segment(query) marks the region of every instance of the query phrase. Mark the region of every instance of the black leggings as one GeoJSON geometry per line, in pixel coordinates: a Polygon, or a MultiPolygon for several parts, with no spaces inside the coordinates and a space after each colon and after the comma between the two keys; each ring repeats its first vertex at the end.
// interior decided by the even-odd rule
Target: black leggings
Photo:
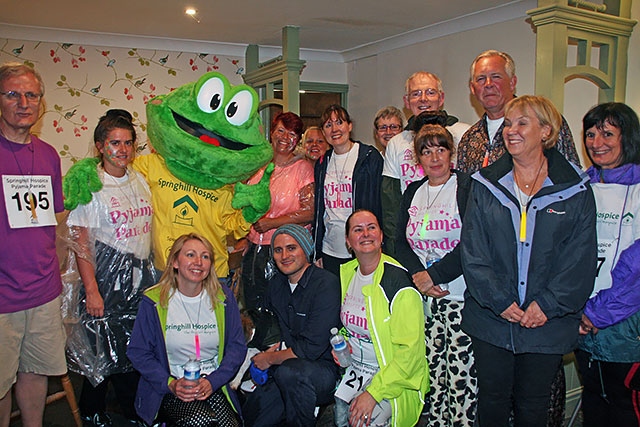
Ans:
{"type": "Polygon", "coordinates": [[[514,410],[514,426],[519,427],[538,427],[547,425],[548,409],[550,401],[552,384],[562,362],[562,355],[529,353],[515,354],[511,351],[495,346],[476,338],[472,337],[472,347],[474,355],[478,380],[478,421],[481,426],[502,427],[508,427],[511,410],[514,410]]]}
{"type": "Polygon", "coordinates": [[[99,384],[95,388],[85,377],[79,401],[79,407],[82,415],[87,416],[91,416],[96,413],[106,412],[106,398],[110,381],[115,389],[115,394],[123,414],[127,418],[133,420],[137,419],[134,403],[139,378],[139,374],[135,371],[131,372],[115,374],[108,376],[99,384]]]}
{"type": "Polygon", "coordinates": [[[624,380],[631,367],[632,363],[620,363],[591,360],[591,354],[587,352],[578,350],[575,353],[583,385],[582,401],[583,421],[583,426],[588,427],[610,426],[623,427],[638,427],[639,423],[634,410],[631,390],[624,385],[624,380]]]}

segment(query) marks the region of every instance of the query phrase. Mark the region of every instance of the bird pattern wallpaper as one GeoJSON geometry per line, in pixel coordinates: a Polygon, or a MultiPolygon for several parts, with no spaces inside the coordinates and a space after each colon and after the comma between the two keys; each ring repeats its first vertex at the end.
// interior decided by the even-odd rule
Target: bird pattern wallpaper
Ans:
{"type": "Polygon", "coordinates": [[[148,152],[152,149],[146,134],[146,123],[145,104],[157,95],[166,93],[186,83],[197,80],[204,72],[217,71],[226,75],[232,84],[241,84],[244,58],[224,56],[213,53],[193,53],[131,48],[115,48],[43,41],[25,41],[0,38],[0,63],[17,61],[34,67],[41,75],[45,84],[45,92],[38,122],[31,131],[56,148],[62,160],[63,174],[75,161],[94,154],[93,141],[93,131],[99,119],[108,109],[115,108],[127,109],[134,116],[138,139],[138,152],[148,152]]]}

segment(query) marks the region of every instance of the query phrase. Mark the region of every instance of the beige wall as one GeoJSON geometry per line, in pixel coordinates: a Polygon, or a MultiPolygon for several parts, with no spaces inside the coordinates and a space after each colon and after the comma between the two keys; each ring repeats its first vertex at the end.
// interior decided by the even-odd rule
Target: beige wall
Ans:
{"type": "MultiPolygon", "coordinates": [[[[475,109],[468,89],[469,65],[477,54],[487,49],[495,49],[508,52],[515,60],[518,79],[517,94],[534,94],[535,57],[536,39],[532,27],[524,17],[423,42],[348,63],[349,99],[349,110],[354,120],[354,137],[370,143],[372,138],[372,120],[378,108],[387,105],[403,106],[402,99],[404,83],[407,77],[416,71],[423,70],[435,73],[443,80],[445,95],[445,110],[471,125],[479,119],[481,111],[475,109]]],[[[581,119],[588,109],[597,102],[596,88],[589,82],[582,80],[574,80],[566,84],[564,114],[569,122],[580,153],[585,163],[581,141],[581,119]]],[[[634,77],[640,75],[640,29],[637,25],[630,42],[626,102],[640,113],[640,80],[634,77]]],[[[635,0],[632,6],[632,18],[640,21],[640,0],[635,0]]]]}
{"type": "Polygon", "coordinates": [[[445,93],[445,109],[451,114],[456,116],[462,121],[471,124],[478,120],[479,114],[474,108],[468,87],[469,65],[477,54],[487,49],[496,49],[508,52],[513,56],[517,66],[517,74],[519,78],[518,93],[531,93],[533,89],[534,69],[535,35],[523,18],[439,38],[353,62],[348,65],[350,90],[349,95],[349,112],[360,121],[355,124],[355,136],[367,140],[371,135],[370,122],[379,107],[390,104],[401,108],[405,79],[415,71],[422,70],[434,73],[442,79],[445,93]],[[366,125],[361,122],[364,117],[366,125]],[[504,35],[497,38],[496,34],[504,35]]]}

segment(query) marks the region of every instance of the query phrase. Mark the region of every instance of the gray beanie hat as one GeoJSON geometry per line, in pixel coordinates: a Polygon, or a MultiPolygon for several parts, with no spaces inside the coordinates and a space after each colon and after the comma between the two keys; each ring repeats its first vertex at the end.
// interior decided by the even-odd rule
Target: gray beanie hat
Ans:
{"type": "Polygon", "coordinates": [[[306,255],[309,262],[311,260],[314,249],[313,241],[310,232],[305,228],[296,224],[285,224],[277,229],[274,233],[271,240],[271,248],[273,252],[273,247],[276,236],[283,234],[291,235],[298,243],[306,255]]]}

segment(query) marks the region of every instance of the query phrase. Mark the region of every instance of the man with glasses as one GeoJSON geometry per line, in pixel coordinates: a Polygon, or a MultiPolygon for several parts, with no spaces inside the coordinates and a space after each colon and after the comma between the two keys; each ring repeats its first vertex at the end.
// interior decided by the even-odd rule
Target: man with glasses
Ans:
{"type": "Polygon", "coordinates": [[[11,410],[11,389],[14,382],[16,399],[22,414],[22,426],[42,426],[48,375],[61,375],[67,372],[64,350],[65,338],[62,323],[59,298],[62,288],[55,245],[56,231],[56,214],[63,211],[62,185],[60,159],[55,149],[29,132],[38,119],[44,87],[41,77],[34,69],[19,63],[8,63],[0,66],[0,174],[2,182],[0,197],[4,206],[0,208],[0,227],[2,233],[0,252],[0,361],[0,426],[8,426],[11,410]]]}
{"type": "Polygon", "coordinates": [[[376,114],[374,120],[374,139],[383,156],[384,156],[388,143],[392,138],[403,131],[404,118],[402,112],[394,106],[388,106],[380,109],[376,114]]]}
{"type": "MultiPolygon", "coordinates": [[[[404,191],[411,182],[421,179],[424,175],[413,149],[413,123],[419,114],[425,111],[443,111],[445,96],[442,86],[442,81],[434,74],[422,71],[418,71],[409,77],[405,84],[404,106],[411,111],[412,115],[409,119],[404,131],[391,139],[387,146],[384,164],[382,186],[383,223],[385,239],[385,252],[393,257],[395,251],[394,244],[398,212],[404,191]]],[[[446,127],[453,136],[456,146],[470,125],[460,122],[456,117],[447,115],[446,122],[446,127]]]]}

